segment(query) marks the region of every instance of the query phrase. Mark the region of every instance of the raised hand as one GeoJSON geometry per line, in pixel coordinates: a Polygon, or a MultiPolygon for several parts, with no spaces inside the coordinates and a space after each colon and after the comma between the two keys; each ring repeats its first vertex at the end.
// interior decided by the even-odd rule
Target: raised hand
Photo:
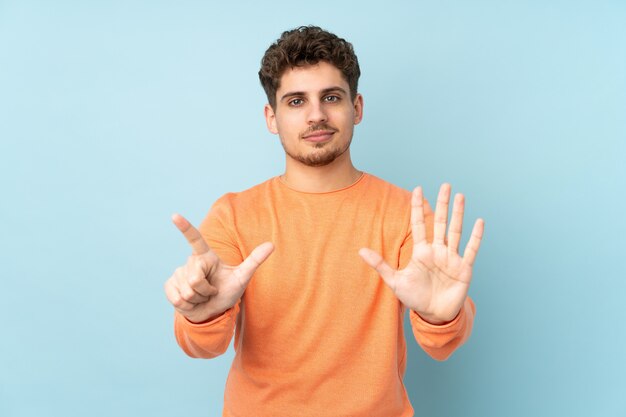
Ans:
{"type": "Polygon", "coordinates": [[[203,238],[198,230],[194,227],[182,216],[175,214],[172,219],[177,228],[182,232],[193,250],[186,264],[176,269],[173,275],[168,279],[164,285],[166,296],[175,309],[192,322],[197,323],[203,322],[222,313],[235,305],[242,295],[256,269],[264,262],[274,249],[272,243],[266,242],[256,247],[244,261],[238,266],[230,266],[223,263],[220,259],[210,248],[203,238]]]}
{"type": "Polygon", "coordinates": [[[366,248],[361,249],[359,253],[366,263],[375,269],[401,302],[408,308],[412,309],[428,322],[435,324],[442,324],[453,320],[459,312],[466,298],[472,276],[472,269],[482,239],[485,222],[481,219],[476,220],[462,258],[458,252],[461,235],[464,209],[464,196],[460,194],[455,195],[451,221],[448,229],[447,244],[445,239],[451,188],[449,184],[443,184],[440,189],[435,210],[433,243],[429,243],[426,238],[426,227],[424,219],[424,206],[422,188],[418,187],[413,191],[411,205],[411,223],[413,239],[413,252],[410,261],[403,270],[395,270],[388,265],[378,253],[366,248]]]}

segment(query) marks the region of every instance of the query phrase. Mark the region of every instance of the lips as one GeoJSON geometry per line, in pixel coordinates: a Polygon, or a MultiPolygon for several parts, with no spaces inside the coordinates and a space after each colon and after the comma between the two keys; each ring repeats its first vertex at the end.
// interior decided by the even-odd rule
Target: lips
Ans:
{"type": "Polygon", "coordinates": [[[323,130],[321,131],[316,131],[306,135],[302,137],[304,138],[302,139],[313,142],[320,142],[325,141],[331,139],[332,135],[336,132],[335,131],[327,130],[323,130]]]}

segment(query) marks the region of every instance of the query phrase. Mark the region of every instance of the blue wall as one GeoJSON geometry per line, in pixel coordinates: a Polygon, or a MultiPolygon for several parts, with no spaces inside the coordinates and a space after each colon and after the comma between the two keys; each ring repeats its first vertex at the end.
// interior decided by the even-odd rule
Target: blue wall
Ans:
{"type": "Polygon", "coordinates": [[[198,224],[214,200],[227,191],[240,191],[283,171],[284,157],[276,137],[267,132],[261,115],[265,99],[256,74],[263,51],[285,29],[314,22],[353,42],[362,66],[361,90],[365,99],[365,118],[354,134],[353,155],[356,166],[406,188],[421,184],[432,201],[441,182],[448,181],[467,196],[466,224],[482,216],[487,226],[470,293],[478,308],[472,339],[443,364],[429,359],[410,337],[406,385],[418,416],[624,416],[626,326],[624,253],[626,168],[626,3],[621,1],[474,1],[350,2],[243,2],[232,3],[142,1],[90,2],[0,1],[0,246],[1,268],[0,416],[135,416],[220,415],[224,382],[234,353],[209,361],[187,359],[176,345],[172,333],[172,311],[163,294],[163,283],[188,254],[188,246],[169,220],[171,212],[181,212],[198,224]]]}

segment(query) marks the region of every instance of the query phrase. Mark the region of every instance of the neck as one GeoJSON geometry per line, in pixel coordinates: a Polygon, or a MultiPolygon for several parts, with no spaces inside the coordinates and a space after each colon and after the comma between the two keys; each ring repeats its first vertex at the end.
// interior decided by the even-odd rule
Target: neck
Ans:
{"type": "Polygon", "coordinates": [[[355,168],[350,160],[349,149],[327,166],[316,167],[307,166],[287,156],[285,173],[282,177],[283,181],[296,190],[307,192],[327,192],[336,190],[347,187],[357,181],[362,173],[355,168]]]}

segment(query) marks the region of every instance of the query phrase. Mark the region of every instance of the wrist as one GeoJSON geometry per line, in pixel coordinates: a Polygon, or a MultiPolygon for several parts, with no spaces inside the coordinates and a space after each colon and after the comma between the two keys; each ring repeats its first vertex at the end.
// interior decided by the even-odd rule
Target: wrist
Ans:
{"type": "Polygon", "coordinates": [[[229,309],[218,311],[209,312],[209,315],[204,315],[199,317],[197,316],[184,316],[190,323],[197,325],[205,324],[213,321],[224,315],[229,309]]]}
{"type": "Polygon", "coordinates": [[[412,309],[423,321],[432,325],[439,326],[445,325],[452,322],[457,318],[460,313],[460,309],[452,318],[443,318],[428,314],[424,313],[420,313],[413,309],[412,309]]]}
{"type": "Polygon", "coordinates": [[[449,322],[449,321],[440,320],[435,318],[432,318],[416,312],[417,315],[424,321],[430,324],[435,325],[443,325],[449,322]]]}

